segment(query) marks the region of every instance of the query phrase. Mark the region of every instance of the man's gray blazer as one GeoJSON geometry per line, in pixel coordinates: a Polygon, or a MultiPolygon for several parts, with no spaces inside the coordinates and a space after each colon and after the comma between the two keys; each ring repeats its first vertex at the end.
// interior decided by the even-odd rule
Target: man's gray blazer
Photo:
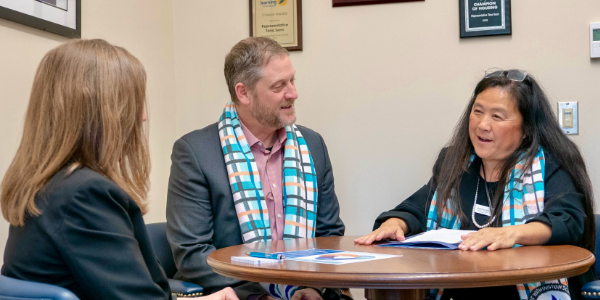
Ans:
{"type": "MultiPolygon", "coordinates": [[[[212,293],[228,286],[233,287],[240,299],[246,299],[247,295],[268,293],[258,284],[229,278],[216,274],[206,262],[208,255],[216,249],[242,244],[242,239],[239,223],[234,205],[223,153],[221,147],[217,122],[204,128],[187,134],[175,142],[173,150],[167,202],[167,234],[173,253],[178,272],[174,278],[196,283],[204,287],[206,293],[212,293]]],[[[318,133],[302,126],[298,126],[310,150],[316,171],[318,187],[318,199],[316,237],[344,235],[345,226],[339,216],[339,205],[334,189],[334,181],[332,169],[326,146],[322,138],[318,133]]]]}

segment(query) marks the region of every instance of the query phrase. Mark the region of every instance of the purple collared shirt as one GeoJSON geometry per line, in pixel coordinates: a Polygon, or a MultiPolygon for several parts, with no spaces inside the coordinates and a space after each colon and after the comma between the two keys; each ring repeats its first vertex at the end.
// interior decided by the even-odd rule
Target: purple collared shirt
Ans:
{"type": "Polygon", "coordinates": [[[274,144],[270,151],[266,149],[263,143],[257,138],[252,133],[240,120],[241,126],[255,160],[258,169],[264,195],[266,199],[270,222],[272,236],[272,240],[281,240],[283,237],[285,222],[285,217],[283,209],[283,166],[284,148],[287,138],[287,134],[285,128],[279,129],[276,133],[276,139],[274,144]]]}

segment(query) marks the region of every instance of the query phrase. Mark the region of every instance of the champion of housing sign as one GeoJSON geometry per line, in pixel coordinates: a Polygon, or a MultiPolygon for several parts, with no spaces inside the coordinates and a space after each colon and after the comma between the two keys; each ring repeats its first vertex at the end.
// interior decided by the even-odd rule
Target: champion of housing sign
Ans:
{"type": "Polygon", "coordinates": [[[468,37],[490,35],[511,34],[510,4],[510,0],[460,0],[461,32],[461,37],[468,37]]]}
{"type": "Polygon", "coordinates": [[[251,10],[250,24],[251,28],[251,36],[268,37],[273,39],[281,45],[289,50],[302,50],[301,20],[301,0],[250,0],[251,10]]]}

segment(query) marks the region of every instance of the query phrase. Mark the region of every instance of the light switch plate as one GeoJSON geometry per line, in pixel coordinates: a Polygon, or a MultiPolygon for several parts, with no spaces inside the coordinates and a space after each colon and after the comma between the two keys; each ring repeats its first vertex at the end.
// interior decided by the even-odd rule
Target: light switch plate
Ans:
{"type": "Polygon", "coordinates": [[[558,102],[558,118],[559,124],[563,132],[564,133],[570,135],[578,135],[578,102],[576,101],[574,102],[558,102]]]}
{"type": "Polygon", "coordinates": [[[590,50],[591,58],[600,58],[600,23],[591,23],[590,26],[590,50]]]}

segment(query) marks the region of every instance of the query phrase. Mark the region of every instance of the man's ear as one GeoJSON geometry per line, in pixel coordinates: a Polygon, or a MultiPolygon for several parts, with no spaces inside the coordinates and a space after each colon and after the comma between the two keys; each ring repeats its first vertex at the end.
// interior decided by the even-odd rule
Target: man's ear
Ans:
{"type": "Polygon", "coordinates": [[[235,85],[235,89],[237,97],[241,104],[245,105],[249,105],[250,103],[250,90],[242,83],[238,83],[235,85]]]}

